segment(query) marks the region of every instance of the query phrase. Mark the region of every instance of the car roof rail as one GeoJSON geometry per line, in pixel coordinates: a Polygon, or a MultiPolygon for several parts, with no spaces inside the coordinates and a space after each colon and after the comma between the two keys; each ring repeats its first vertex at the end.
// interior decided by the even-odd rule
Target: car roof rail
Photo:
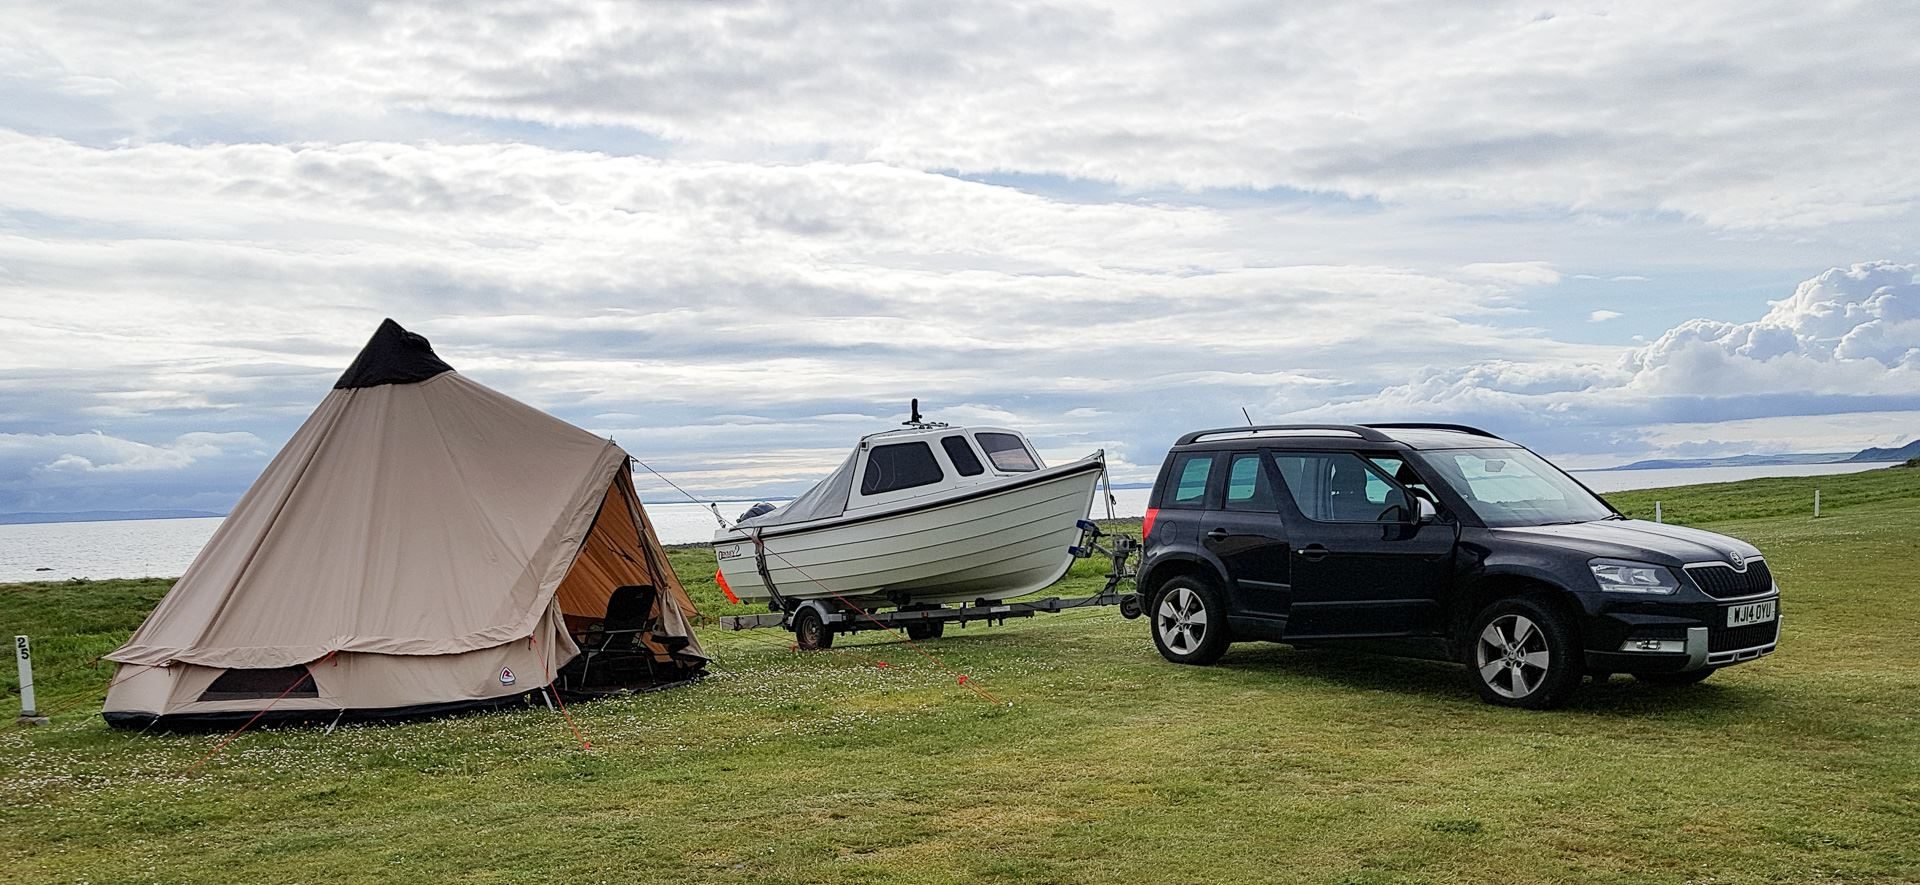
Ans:
{"type": "Polygon", "coordinates": [[[1289,424],[1285,425],[1267,425],[1219,428],[1192,432],[1181,436],[1174,445],[1184,446],[1213,437],[1248,437],[1266,433],[1297,431],[1317,431],[1350,434],[1369,442],[1393,442],[1390,437],[1367,425],[1337,424],[1289,424]]]}
{"type": "Polygon", "coordinates": [[[1491,432],[1473,426],[1450,423],[1416,422],[1385,422],[1381,423],[1370,423],[1363,426],[1379,429],[1418,429],[1452,431],[1495,439],[1502,439],[1491,432]]]}

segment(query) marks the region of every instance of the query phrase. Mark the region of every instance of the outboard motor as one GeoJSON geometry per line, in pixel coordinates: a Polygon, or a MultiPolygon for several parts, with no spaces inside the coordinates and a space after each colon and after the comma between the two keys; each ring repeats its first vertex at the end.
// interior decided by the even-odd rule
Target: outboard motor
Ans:
{"type": "Polygon", "coordinates": [[[769,513],[776,509],[775,505],[765,502],[760,502],[755,504],[736,518],[735,522],[738,523],[769,513]]]}

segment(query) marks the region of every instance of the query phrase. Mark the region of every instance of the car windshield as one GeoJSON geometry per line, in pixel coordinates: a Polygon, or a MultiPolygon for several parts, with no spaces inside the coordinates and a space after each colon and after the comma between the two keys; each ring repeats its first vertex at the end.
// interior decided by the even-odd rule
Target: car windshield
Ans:
{"type": "Polygon", "coordinates": [[[1615,513],[1604,503],[1552,464],[1521,448],[1441,449],[1422,453],[1442,481],[1460,495],[1485,524],[1492,527],[1531,526],[1585,522],[1611,518],[1615,513]]]}

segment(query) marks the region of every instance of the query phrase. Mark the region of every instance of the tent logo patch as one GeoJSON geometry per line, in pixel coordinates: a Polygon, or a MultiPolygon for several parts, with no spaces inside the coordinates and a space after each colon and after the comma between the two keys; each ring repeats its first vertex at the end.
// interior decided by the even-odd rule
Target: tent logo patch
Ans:
{"type": "Polygon", "coordinates": [[[500,673],[500,683],[504,685],[513,685],[517,680],[515,675],[510,667],[503,667],[500,673]]]}

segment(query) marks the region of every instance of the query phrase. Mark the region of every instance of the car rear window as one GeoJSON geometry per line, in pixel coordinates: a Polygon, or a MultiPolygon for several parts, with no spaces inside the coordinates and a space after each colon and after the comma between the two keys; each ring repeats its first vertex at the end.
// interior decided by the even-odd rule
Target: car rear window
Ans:
{"type": "Polygon", "coordinates": [[[1213,453],[1193,453],[1176,456],[1169,474],[1169,486],[1163,494],[1162,507],[1198,509],[1203,506],[1214,458],[1213,453]]]}

